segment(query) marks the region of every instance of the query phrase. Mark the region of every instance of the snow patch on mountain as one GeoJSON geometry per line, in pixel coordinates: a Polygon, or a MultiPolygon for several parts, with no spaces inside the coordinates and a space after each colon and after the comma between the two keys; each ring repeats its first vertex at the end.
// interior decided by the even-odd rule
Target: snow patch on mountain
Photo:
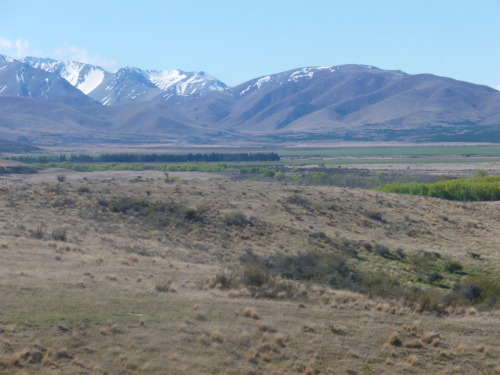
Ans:
{"type": "Polygon", "coordinates": [[[185,72],[176,69],[174,70],[161,70],[163,71],[151,70],[147,71],[150,80],[159,88],[163,91],[170,92],[180,95],[191,95],[198,92],[221,91],[228,89],[226,85],[215,78],[202,72],[185,72]]]}
{"type": "Polygon", "coordinates": [[[318,71],[328,70],[332,72],[336,71],[334,67],[326,66],[321,66],[317,67],[308,67],[292,72],[288,80],[289,82],[294,81],[296,82],[301,79],[306,78],[304,79],[309,79],[313,78],[315,73],[320,72],[318,71]]]}
{"type": "Polygon", "coordinates": [[[86,77],[87,78],[75,86],[87,95],[91,92],[97,87],[101,84],[105,77],[104,71],[99,69],[91,68],[86,77]]]}
{"type": "Polygon", "coordinates": [[[187,76],[178,70],[164,70],[160,71],[152,70],[147,71],[147,72],[151,81],[158,87],[164,91],[166,91],[172,86],[180,82],[187,76]]]}
{"type": "Polygon", "coordinates": [[[242,96],[253,88],[261,89],[261,88],[272,80],[272,76],[268,75],[258,79],[251,84],[247,86],[247,88],[242,91],[241,90],[240,96],[242,96]]]}
{"type": "Polygon", "coordinates": [[[16,75],[16,79],[20,92],[21,96],[31,97],[31,93],[28,88],[28,86],[25,80],[24,74],[25,74],[26,69],[23,65],[17,72],[16,75]]]}
{"type": "Polygon", "coordinates": [[[106,71],[99,67],[75,61],[62,61],[46,58],[26,57],[21,61],[35,68],[44,70],[48,72],[56,74],[87,95],[98,86],[99,86],[105,77],[106,71]]]}
{"type": "Polygon", "coordinates": [[[0,56],[0,61],[5,61],[3,62],[11,63],[15,61],[13,58],[7,56],[1,55],[0,56]]]}
{"type": "Polygon", "coordinates": [[[185,72],[177,69],[171,70],[144,70],[130,66],[121,69],[114,73],[108,72],[101,67],[74,61],[62,61],[46,58],[26,57],[21,61],[32,67],[56,74],[63,78],[86,95],[106,105],[118,104],[127,102],[148,100],[162,92],[185,96],[196,94],[205,94],[211,91],[222,91],[228,89],[227,85],[213,77],[203,72],[185,72]]]}
{"type": "Polygon", "coordinates": [[[316,67],[307,67],[281,74],[272,75],[268,75],[260,78],[251,82],[245,89],[240,92],[240,96],[244,95],[254,88],[259,90],[271,82],[275,81],[279,84],[286,82],[297,82],[303,79],[312,79],[316,73],[327,70],[331,72],[335,72],[338,67],[324,66],[320,66],[316,67]]]}

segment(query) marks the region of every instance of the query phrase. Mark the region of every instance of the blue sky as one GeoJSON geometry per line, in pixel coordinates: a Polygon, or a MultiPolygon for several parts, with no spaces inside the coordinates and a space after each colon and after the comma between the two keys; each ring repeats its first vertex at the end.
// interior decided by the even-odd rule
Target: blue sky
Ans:
{"type": "Polygon", "coordinates": [[[129,65],[147,69],[162,69],[203,70],[232,86],[263,75],[301,67],[318,65],[365,64],[385,69],[399,69],[411,74],[429,73],[496,87],[500,83],[500,0],[407,0],[310,0],[306,1],[284,0],[171,0],[114,1],[0,0],[0,53],[16,58],[29,55],[78,60],[100,65],[111,71],[129,65]]]}

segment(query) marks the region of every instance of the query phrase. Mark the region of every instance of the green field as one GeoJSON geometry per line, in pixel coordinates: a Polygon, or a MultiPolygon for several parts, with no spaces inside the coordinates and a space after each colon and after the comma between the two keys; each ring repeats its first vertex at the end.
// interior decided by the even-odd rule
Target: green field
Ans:
{"type": "Polygon", "coordinates": [[[500,146],[412,146],[410,147],[373,147],[339,148],[320,149],[298,150],[294,150],[278,151],[279,157],[288,157],[301,156],[308,157],[319,156],[323,157],[334,156],[395,156],[399,155],[443,156],[449,155],[466,156],[500,156],[500,146]]]}
{"type": "Polygon", "coordinates": [[[347,157],[337,158],[317,158],[313,159],[306,157],[289,160],[291,159],[283,159],[278,162],[246,163],[249,165],[300,165],[316,165],[320,164],[325,165],[348,165],[371,164],[412,164],[435,163],[447,163],[445,164],[462,163],[500,162],[500,157],[496,158],[464,158],[460,159],[440,158],[435,157],[409,158],[351,158],[347,157]]]}

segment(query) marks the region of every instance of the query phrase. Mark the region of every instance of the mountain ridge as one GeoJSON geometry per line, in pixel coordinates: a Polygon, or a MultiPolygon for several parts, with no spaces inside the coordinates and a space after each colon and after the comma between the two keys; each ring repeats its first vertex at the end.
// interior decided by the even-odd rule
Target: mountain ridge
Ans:
{"type": "MultiPolygon", "coordinates": [[[[386,70],[367,65],[354,65],[304,67],[256,78],[230,88],[201,71],[190,76],[179,70],[165,71],[148,71],[134,67],[125,67],[114,73],[102,71],[102,81],[96,85],[101,71],[95,66],[59,64],[56,60],[46,61],[45,71],[15,60],[4,57],[0,61],[0,138],[21,139],[49,144],[51,139],[93,141],[97,140],[119,142],[149,140],[212,143],[250,140],[271,143],[286,140],[301,139],[430,141],[441,140],[500,141],[500,92],[489,87],[429,74],[408,74],[399,70],[386,70]],[[62,103],[57,96],[32,95],[23,95],[21,81],[16,78],[21,70],[32,69],[33,80],[40,86],[46,79],[63,85],[69,96],[62,103]],[[77,89],[78,84],[87,88],[99,101],[92,100],[77,89]],[[69,100],[70,94],[86,98],[86,101],[73,103],[69,100]],[[63,84],[56,71],[71,80],[63,84]],[[92,85],[86,72],[93,72],[92,85]],[[17,89],[5,89],[10,84],[17,89]]],[[[29,64],[36,65],[42,61],[31,60],[29,64]]]]}
{"type": "Polygon", "coordinates": [[[226,90],[228,86],[214,77],[202,72],[186,72],[178,69],[166,70],[145,70],[131,66],[121,68],[115,72],[110,72],[98,66],[74,61],[67,61],[44,58],[26,57],[21,61],[35,68],[59,75],[85,94],[104,105],[110,105],[121,104],[136,101],[147,101],[164,92],[180,95],[191,95],[197,92],[205,93],[214,90],[226,90]]]}

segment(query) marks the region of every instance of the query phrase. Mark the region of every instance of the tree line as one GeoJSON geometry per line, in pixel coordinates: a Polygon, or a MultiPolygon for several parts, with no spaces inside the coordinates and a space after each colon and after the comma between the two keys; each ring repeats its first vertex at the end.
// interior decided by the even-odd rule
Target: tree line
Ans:
{"type": "Polygon", "coordinates": [[[68,155],[64,154],[54,155],[26,155],[9,157],[9,159],[31,164],[36,163],[44,164],[53,162],[58,163],[70,162],[73,163],[96,163],[100,162],[107,163],[154,163],[159,162],[163,163],[170,162],[174,163],[191,162],[236,162],[259,161],[280,161],[279,155],[273,152],[263,153],[217,153],[184,153],[180,154],[162,153],[105,153],[93,155],[87,154],[72,154],[68,155]]]}

